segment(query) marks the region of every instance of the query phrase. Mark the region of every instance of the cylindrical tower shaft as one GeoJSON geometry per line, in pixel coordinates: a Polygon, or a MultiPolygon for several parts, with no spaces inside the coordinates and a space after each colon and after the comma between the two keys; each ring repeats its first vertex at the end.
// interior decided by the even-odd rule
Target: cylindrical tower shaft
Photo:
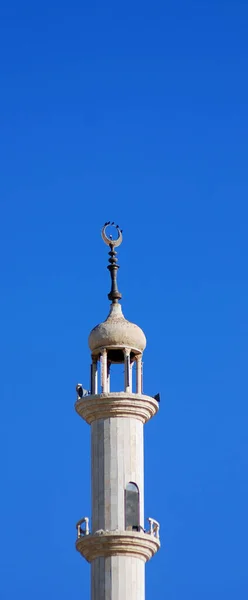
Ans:
{"type": "Polygon", "coordinates": [[[126,512],[125,501],[127,485],[131,483],[136,484],[138,491],[138,521],[135,526],[144,528],[144,469],[143,446],[143,425],[141,421],[132,417],[122,418],[96,419],[91,426],[92,509],[92,532],[99,530],[126,530],[126,512]]]}
{"type": "Polygon", "coordinates": [[[91,600],[145,600],[144,581],[144,563],[151,558],[160,546],[157,529],[150,525],[148,532],[144,528],[144,475],[143,430],[144,423],[158,411],[157,402],[149,396],[120,392],[118,393],[103,393],[79,399],[76,404],[76,410],[91,426],[92,517],[91,533],[78,531],[77,549],[91,564],[91,600]]]}
{"type": "Polygon", "coordinates": [[[96,558],[91,565],[91,600],[144,600],[145,596],[145,563],[140,559],[129,556],[113,556],[105,558],[104,557],[96,558]]]}

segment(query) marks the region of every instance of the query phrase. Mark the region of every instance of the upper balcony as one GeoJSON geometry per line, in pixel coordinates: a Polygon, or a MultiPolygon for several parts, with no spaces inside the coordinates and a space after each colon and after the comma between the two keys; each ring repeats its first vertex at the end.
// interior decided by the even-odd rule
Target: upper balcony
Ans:
{"type": "Polygon", "coordinates": [[[76,412],[89,424],[98,419],[102,419],[114,417],[132,417],[138,419],[144,424],[158,412],[159,405],[155,398],[142,394],[135,394],[128,392],[115,392],[109,393],[94,394],[90,394],[77,399],[75,406],[76,412]]]}

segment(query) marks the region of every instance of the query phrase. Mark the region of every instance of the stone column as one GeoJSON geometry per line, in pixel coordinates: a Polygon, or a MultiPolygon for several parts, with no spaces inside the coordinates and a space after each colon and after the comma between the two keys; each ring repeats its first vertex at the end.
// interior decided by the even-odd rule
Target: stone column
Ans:
{"type": "Polygon", "coordinates": [[[141,354],[136,356],[136,393],[138,394],[142,394],[142,356],[141,354]]]}
{"type": "Polygon", "coordinates": [[[91,375],[91,394],[97,394],[98,392],[98,379],[97,362],[97,358],[93,356],[92,356],[91,375]]]}
{"type": "Polygon", "coordinates": [[[109,394],[110,390],[110,374],[111,362],[109,361],[107,361],[107,391],[109,394]]]}
{"type": "Polygon", "coordinates": [[[129,349],[125,349],[124,352],[125,372],[125,392],[132,392],[132,375],[130,361],[130,351],[129,349]]]}
{"type": "Polygon", "coordinates": [[[108,350],[104,349],[101,354],[101,380],[102,392],[105,393],[108,391],[107,372],[107,351],[108,350]]]}

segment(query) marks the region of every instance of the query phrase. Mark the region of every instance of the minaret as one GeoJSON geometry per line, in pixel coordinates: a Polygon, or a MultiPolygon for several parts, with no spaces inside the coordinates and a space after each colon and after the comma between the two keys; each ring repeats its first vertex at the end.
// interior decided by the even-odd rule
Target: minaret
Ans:
{"type": "Polygon", "coordinates": [[[106,231],[111,223],[106,223],[102,230],[102,238],[110,248],[109,270],[111,277],[111,290],[108,297],[111,302],[110,311],[107,319],[92,330],[89,337],[89,345],[92,357],[91,370],[91,390],[87,393],[79,383],[77,387],[78,396],[75,406],[77,412],[91,427],[91,473],[92,495],[92,525],[89,527],[89,518],[85,517],[77,523],[77,535],[76,548],[91,565],[91,600],[145,600],[145,563],[156,553],[160,546],[158,522],[149,517],[144,524],[144,476],[143,425],[158,412],[157,399],[143,394],[142,378],[142,358],[146,343],[145,335],[139,327],[124,318],[120,302],[121,296],[117,284],[117,275],[118,269],[116,248],[122,241],[122,231],[116,226],[116,236],[108,235],[106,231]],[[121,390],[113,390],[111,384],[111,373],[117,364],[123,364],[123,382],[121,390]]]}

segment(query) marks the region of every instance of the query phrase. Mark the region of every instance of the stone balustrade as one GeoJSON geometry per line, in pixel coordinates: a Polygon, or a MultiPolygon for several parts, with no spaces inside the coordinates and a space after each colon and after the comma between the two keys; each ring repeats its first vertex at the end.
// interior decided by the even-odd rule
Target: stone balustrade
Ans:
{"type": "Polygon", "coordinates": [[[90,534],[89,525],[89,519],[88,517],[84,517],[78,521],[76,525],[77,533],[77,539],[81,538],[83,536],[88,535],[90,534]],[[83,530],[81,526],[84,524],[85,526],[83,530]]]}
{"type": "Polygon", "coordinates": [[[150,530],[149,528],[149,533],[158,539],[159,539],[159,532],[160,526],[159,522],[152,518],[148,518],[147,521],[148,519],[150,530]]]}
{"type": "MultiPolygon", "coordinates": [[[[137,531],[143,532],[144,533],[149,534],[159,540],[159,535],[160,525],[158,521],[150,517],[147,519],[149,523],[149,531],[146,532],[141,526],[137,527],[137,531]]],[[[84,517],[78,521],[76,525],[77,533],[77,539],[78,539],[86,535],[90,535],[89,524],[89,519],[88,517],[84,517]],[[82,525],[84,525],[84,528],[82,528],[82,525]]],[[[104,530],[100,530],[94,533],[97,534],[105,534],[104,530]]],[[[111,532],[106,532],[109,533],[111,532]]]]}

